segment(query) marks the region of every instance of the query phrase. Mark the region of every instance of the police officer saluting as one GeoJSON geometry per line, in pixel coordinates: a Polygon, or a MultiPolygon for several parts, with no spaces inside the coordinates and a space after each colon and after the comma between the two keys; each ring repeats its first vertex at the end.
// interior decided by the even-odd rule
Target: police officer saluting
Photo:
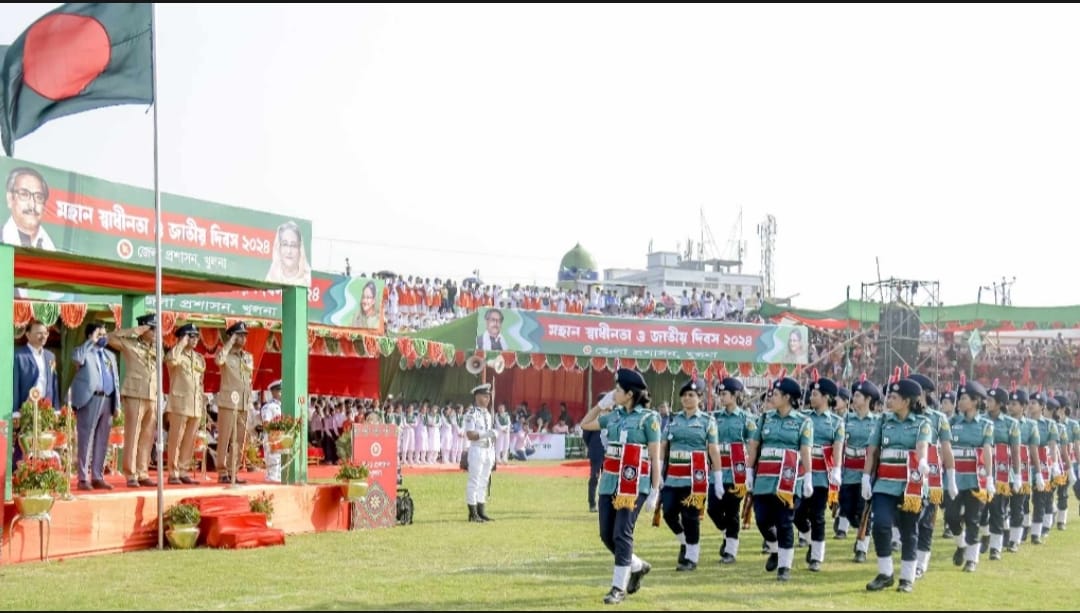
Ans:
{"type": "Polygon", "coordinates": [[[246,324],[238,322],[226,329],[227,341],[214,358],[220,370],[220,385],[216,400],[218,411],[217,425],[218,435],[217,451],[219,483],[227,483],[234,479],[239,485],[246,482],[235,473],[247,439],[248,408],[252,406],[252,381],[254,366],[253,355],[244,349],[247,338],[246,324]]]}
{"type": "MultiPolygon", "coordinates": [[[[709,465],[718,466],[721,460],[717,440],[717,427],[713,418],[699,409],[704,383],[692,377],[679,389],[683,410],[671,416],[660,455],[667,458],[667,471],[661,495],[663,518],[680,543],[680,552],[676,571],[692,571],[696,569],[700,550],[700,520],[709,491],[709,465]]],[[[719,489],[724,486],[721,480],[715,487],[719,489]]]]}
{"type": "Polygon", "coordinates": [[[166,356],[170,387],[167,411],[169,421],[168,446],[169,484],[197,484],[188,474],[193,458],[193,447],[200,420],[205,411],[204,378],[206,367],[204,358],[194,350],[199,338],[198,331],[194,324],[188,323],[175,330],[176,343],[166,356]]]}
{"type": "Polygon", "coordinates": [[[709,491],[708,514],[717,528],[723,532],[725,537],[720,549],[720,562],[725,565],[734,563],[739,552],[740,508],[747,494],[754,488],[754,471],[748,468],[748,445],[757,427],[756,422],[748,412],[738,406],[739,396],[744,390],[743,384],[737,379],[725,376],[717,385],[715,390],[720,409],[712,414],[716,422],[720,459],[720,465],[713,464],[713,486],[709,491]]]}
{"type": "Polygon", "coordinates": [[[601,541],[615,555],[612,588],[604,598],[604,604],[617,604],[639,589],[642,578],[651,570],[651,566],[633,553],[635,524],[640,511],[652,512],[658,504],[661,486],[660,423],[657,413],[649,409],[649,394],[643,377],[636,371],[620,368],[616,374],[616,387],[585,415],[581,424],[582,430],[605,430],[608,443],[599,489],[599,521],[601,541]]]}

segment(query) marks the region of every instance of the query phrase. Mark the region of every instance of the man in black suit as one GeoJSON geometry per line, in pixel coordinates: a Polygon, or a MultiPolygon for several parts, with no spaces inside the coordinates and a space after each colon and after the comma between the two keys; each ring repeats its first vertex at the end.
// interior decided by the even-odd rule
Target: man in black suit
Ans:
{"type": "MultiPolygon", "coordinates": [[[[28,343],[17,348],[14,354],[14,377],[13,420],[16,424],[20,417],[20,409],[30,396],[31,390],[37,389],[43,400],[50,400],[54,409],[59,407],[58,379],[55,356],[45,346],[49,336],[49,330],[42,322],[34,321],[29,326],[25,334],[28,343]]],[[[14,445],[14,462],[21,460],[21,450],[19,445],[14,445]]]]}

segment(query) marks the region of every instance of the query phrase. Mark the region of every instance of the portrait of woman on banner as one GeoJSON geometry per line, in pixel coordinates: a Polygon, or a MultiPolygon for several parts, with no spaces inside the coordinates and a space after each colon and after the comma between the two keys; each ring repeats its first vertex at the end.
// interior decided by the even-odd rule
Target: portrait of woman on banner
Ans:
{"type": "Polygon", "coordinates": [[[311,279],[311,269],[307,261],[302,234],[299,226],[293,220],[280,225],[277,229],[272,250],[272,262],[265,281],[287,285],[310,287],[311,279]]]}
{"type": "Polygon", "coordinates": [[[368,280],[363,284],[360,296],[360,306],[349,327],[357,328],[374,329],[379,328],[380,321],[379,312],[380,301],[378,299],[378,288],[374,280],[368,280]]]}

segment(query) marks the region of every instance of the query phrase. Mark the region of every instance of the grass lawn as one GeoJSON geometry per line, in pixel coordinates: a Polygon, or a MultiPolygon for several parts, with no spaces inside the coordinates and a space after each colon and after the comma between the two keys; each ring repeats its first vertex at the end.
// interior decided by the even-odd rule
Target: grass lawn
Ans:
{"type": "MultiPolygon", "coordinates": [[[[146,551],[57,562],[0,566],[0,606],[5,609],[55,610],[74,609],[353,609],[600,609],[611,579],[612,557],[599,542],[596,515],[587,513],[584,480],[497,472],[487,513],[498,521],[487,524],[469,524],[463,498],[465,475],[456,472],[405,478],[416,504],[415,525],[391,529],[289,536],[286,547],[251,550],[146,551]]],[[[830,541],[823,573],[806,572],[803,549],[798,549],[791,582],[782,585],[762,569],[766,558],[758,553],[761,540],[755,529],[746,536],[737,565],[722,568],[717,562],[721,537],[706,518],[700,566],[694,573],[675,573],[676,544],[667,527],[653,528],[643,515],[637,529],[637,553],[654,565],[641,590],[618,608],[652,610],[732,609],[777,610],[905,610],[1076,609],[1079,602],[1073,588],[1080,559],[1080,520],[1064,532],[1053,531],[1047,545],[1026,546],[1000,563],[982,559],[977,573],[965,574],[951,564],[952,544],[937,537],[930,572],[916,584],[914,594],[866,593],[864,585],[876,575],[876,563],[851,564],[852,540],[830,541]]]]}

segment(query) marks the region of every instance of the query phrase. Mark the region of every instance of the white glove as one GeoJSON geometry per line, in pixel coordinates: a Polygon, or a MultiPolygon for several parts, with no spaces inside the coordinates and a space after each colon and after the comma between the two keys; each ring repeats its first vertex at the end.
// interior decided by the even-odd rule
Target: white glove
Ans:
{"type": "Polygon", "coordinates": [[[1060,469],[1058,465],[1055,463],[1051,465],[1050,470],[1052,479],[1056,479],[1058,477],[1062,474],[1060,469]]]}
{"type": "Polygon", "coordinates": [[[959,491],[956,482],[955,474],[955,470],[946,470],[947,478],[947,488],[949,496],[954,499],[958,498],[959,491]]]}
{"type": "Polygon", "coordinates": [[[713,482],[714,493],[718,499],[722,499],[724,495],[724,491],[723,474],[722,470],[716,470],[718,471],[713,471],[713,475],[714,483],[713,482]]]}
{"type": "Polygon", "coordinates": [[[754,487],[754,476],[755,474],[753,469],[747,468],[746,471],[746,486],[748,491],[752,492],[754,487]]]}
{"type": "Polygon", "coordinates": [[[812,475],[808,473],[803,476],[802,497],[805,499],[811,498],[813,495],[813,489],[814,491],[812,475]]]}
{"type": "Polygon", "coordinates": [[[862,477],[861,488],[861,495],[864,500],[870,500],[872,497],[872,488],[871,479],[870,475],[864,473],[862,477]]]}
{"type": "Polygon", "coordinates": [[[1045,490],[1045,485],[1046,487],[1045,481],[1040,471],[1036,473],[1035,477],[1036,489],[1037,491],[1041,491],[1045,490]]]}
{"type": "Polygon", "coordinates": [[[485,433],[485,438],[487,438],[493,441],[496,440],[497,436],[497,430],[493,429],[489,430],[485,433]]]}
{"type": "Polygon", "coordinates": [[[830,470],[829,475],[829,482],[833,485],[837,486],[841,485],[842,478],[841,467],[835,467],[830,470]]]}
{"type": "Polygon", "coordinates": [[[930,474],[930,467],[928,462],[926,458],[922,458],[919,462],[918,469],[919,472],[924,478],[928,478],[930,474]]]}
{"type": "Polygon", "coordinates": [[[1014,494],[1018,494],[1022,488],[1022,478],[1020,473],[1013,473],[1011,476],[1011,485],[1014,494]]]}
{"type": "Polygon", "coordinates": [[[1077,481],[1077,479],[1073,471],[1070,470],[1068,473],[1068,486],[1074,486],[1077,481]]]}
{"type": "Polygon", "coordinates": [[[655,511],[658,503],[660,492],[659,488],[652,488],[644,503],[642,510],[647,514],[655,511]]]}
{"type": "Polygon", "coordinates": [[[609,409],[614,407],[615,402],[614,397],[616,391],[612,390],[608,392],[598,401],[597,405],[602,409],[609,409]]]}
{"type": "Polygon", "coordinates": [[[987,493],[992,497],[996,495],[996,487],[995,483],[993,479],[987,479],[987,493]]]}

